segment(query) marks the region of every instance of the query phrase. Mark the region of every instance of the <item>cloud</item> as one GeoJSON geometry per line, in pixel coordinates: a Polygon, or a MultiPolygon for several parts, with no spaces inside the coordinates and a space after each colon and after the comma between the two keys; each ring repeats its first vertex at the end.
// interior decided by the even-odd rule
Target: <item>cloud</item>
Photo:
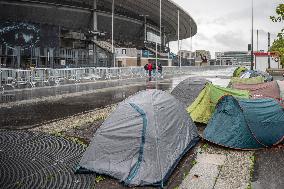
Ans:
{"type": "Polygon", "coordinates": [[[244,39],[243,34],[244,33],[240,32],[228,31],[230,32],[223,33],[219,33],[214,36],[214,39],[216,43],[218,43],[224,47],[224,49],[228,49],[236,50],[240,49],[242,50],[246,49],[247,45],[245,44],[248,44],[248,40],[244,39]]]}
{"type": "MultiPolygon", "coordinates": [[[[219,51],[240,50],[247,50],[247,45],[251,40],[251,1],[245,0],[189,0],[173,0],[186,10],[193,18],[197,22],[198,32],[193,38],[193,50],[200,49],[209,50],[214,56],[214,53],[219,51]]],[[[275,7],[284,0],[254,0],[254,23],[255,43],[256,45],[256,29],[259,29],[259,49],[267,49],[267,32],[271,33],[272,41],[283,26],[283,23],[272,23],[269,18],[269,16],[275,14],[275,7]]],[[[191,46],[191,39],[183,40],[183,49],[190,50],[191,46]]],[[[173,51],[177,52],[177,43],[172,41],[171,46],[173,51]]]]}

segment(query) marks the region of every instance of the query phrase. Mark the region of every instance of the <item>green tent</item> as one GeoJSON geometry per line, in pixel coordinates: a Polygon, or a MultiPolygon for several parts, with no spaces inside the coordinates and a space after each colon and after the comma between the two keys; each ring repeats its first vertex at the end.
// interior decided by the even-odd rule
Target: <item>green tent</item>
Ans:
{"type": "Polygon", "coordinates": [[[205,88],[204,88],[196,99],[192,104],[192,105],[187,108],[187,110],[193,120],[193,121],[207,124],[211,117],[215,109],[215,107],[221,97],[227,95],[232,95],[241,98],[249,98],[249,93],[248,91],[232,89],[216,86],[210,83],[208,83],[205,88]]]}
{"type": "Polygon", "coordinates": [[[273,99],[237,99],[231,96],[225,96],[217,103],[216,110],[213,115],[204,132],[204,138],[209,141],[224,146],[237,149],[256,149],[270,147],[282,143],[284,138],[284,109],[279,104],[279,102],[273,99]]]}
{"type": "Polygon", "coordinates": [[[244,78],[232,77],[230,83],[231,85],[236,84],[257,84],[264,83],[264,78],[261,76],[256,76],[258,77],[248,78],[244,78]]]}
{"type": "Polygon", "coordinates": [[[248,70],[247,68],[243,67],[240,67],[236,68],[233,74],[233,77],[240,77],[242,74],[243,73],[248,70]]]}

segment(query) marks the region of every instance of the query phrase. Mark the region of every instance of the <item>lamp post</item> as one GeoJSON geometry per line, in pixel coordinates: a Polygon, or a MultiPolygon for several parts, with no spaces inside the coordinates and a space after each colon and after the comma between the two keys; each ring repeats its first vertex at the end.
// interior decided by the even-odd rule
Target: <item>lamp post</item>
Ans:
{"type": "MultiPolygon", "coordinates": [[[[162,47],[162,0],[160,0],[160,57],[161,59],[162,47]]],[[[156,76],[157,78],[158,69],[158,65],[156,60],[156,76]]]]}
{"type": "Polygon", "coordinates": [[[254,44],[254,38],[253,40],[254,36],[253,34],[254,24],[253,26],[254,18],[254,10],[253,9],[254,1],[252,0],[252,24],[251,39],[251,70],[253,70],[254,58],[254,54],[253,53],[254,47],[253,42],[254,44]]]}
{"type": "Polygon", "coordinates": [[[116,67],[115,59],[114,44],[114,12],[115,0],[112,0],[112,52],[114,64],[114,67],[116,67]]]}
{"type": "Polygon", "coordinates": [[[180,12],[178,8],[178,56],[179,60],[178,58],[179,66],[180,68],[181,66],[181,61],[179,57],[180,57],[180,12]]]}

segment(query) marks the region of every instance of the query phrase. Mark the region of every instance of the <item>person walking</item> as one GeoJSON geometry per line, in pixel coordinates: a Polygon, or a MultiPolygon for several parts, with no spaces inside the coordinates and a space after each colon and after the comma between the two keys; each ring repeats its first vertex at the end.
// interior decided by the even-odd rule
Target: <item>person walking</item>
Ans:
{"type": "Polygon", "coordinates": [[[152,72],[153,66],[151,62],[148,64],[148,66],[149,80],[150,82],[151,80],[152,72]]]}

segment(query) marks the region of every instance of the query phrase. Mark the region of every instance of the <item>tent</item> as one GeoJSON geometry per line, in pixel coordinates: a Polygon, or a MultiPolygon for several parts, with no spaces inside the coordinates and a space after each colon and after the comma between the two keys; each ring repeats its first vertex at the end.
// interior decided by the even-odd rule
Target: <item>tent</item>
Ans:
{"type": "Polygon", "coordinates": [[[280,101],[283,105],[284,103],[284,81],[277,81],[278,87],[279,85],[280,95],[280,101]]]}
{"type": "Polygon", "coordinates": [[[237,99],[231,96],[224,96],[219,102],[216,107],[216,110],[213,115],[204,132],[204,138],[207,140],[220,145],[236,149],[255,149],[271,147],[282,142],[284,138],[284,109],[273,99],[237,99]]]}
{"type": "Polygon", "coordinates": [[[257,70],[248,70],[244,72],[240,77],[241,78],[252,78],[260,76],[264,78],[264,82],[268,82],[273,81],[273,77],[270,75],[268,73],[257,70]]]}
{"type": "Polygon", "coordinates": [[[280,98],[280,92],[278,84],[276,81],[272,81],[272,82],[263,83],[259,84],[233,84],[232,88],[242,90],[246,90],[250,91],[252,98],[275,98],[273,99],[279,100],[280,98]]]}
{"type": "Polygon", "coordinates": [[[244,84],[255,84],[264,83],[264,78],[261,76],[256,76],[258,77],[248,78],[242,78],[232,77],[230,82],[231,84],[231,85],[239,83],[244,84]]]}
{"type": "Polygon", "coordinates": [[[240,77],[244,72],[248,70],[247,68],[243,67],[239,67],[237,68],[236,68],[233,74],[233,77],[240,77]]]}
{"type": "Polygon", "coordinates": [[[126,185],[131,186],[138,186],[153,185],[162,187],[183,155],[197,143],[199,139],[197,129],[180,102],[171,95],[165,92],[157,90],[148,90],[140,92],[120,103],[114,112],[113,112],[96,132],[90,145],[84,154],[79,164],[81,168],[97,173],[111,176],[118,179],[126,185]]]}
{"type": "Polygon", "coordinates": [[[171,94],[180,101],[187,107],[191,105],[192,103],[197,97],[204,88],[209,81],[203,78],[199,77],[191,77],[181,82],[172,90],[171,94]]]}
{"type": "Polygon", "coordinates": [[[249,98],[249,92],[240,90],[225,88],[208,83],[205,88],[204,88],[200,94],[192,104],[187,110],[193,120],[193,121],[207,124],[211,117],[215,109],[215,107],[221,97],[227,95],[232,95],[241,98],[249,98]]]}

